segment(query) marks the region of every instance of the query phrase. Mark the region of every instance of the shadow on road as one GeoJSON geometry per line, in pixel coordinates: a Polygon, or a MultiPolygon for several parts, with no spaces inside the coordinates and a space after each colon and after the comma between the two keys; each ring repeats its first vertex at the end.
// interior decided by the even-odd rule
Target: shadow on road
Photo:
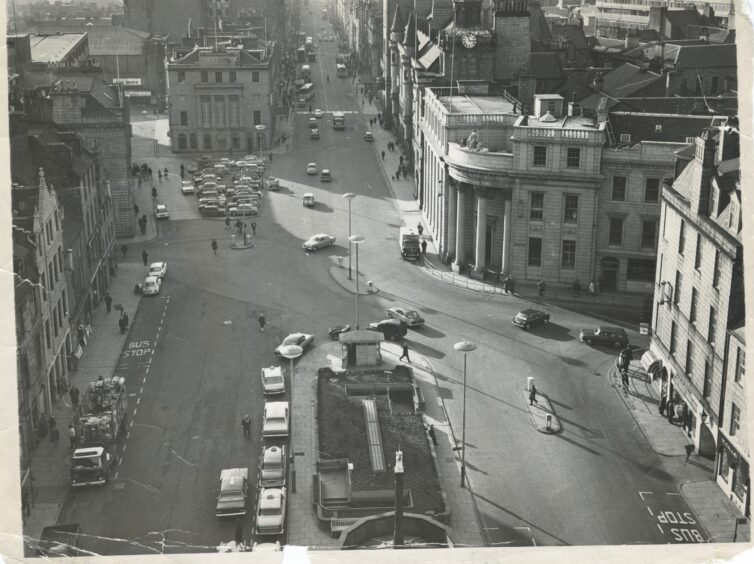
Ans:
{"type": "Polygon", "coordinates": [[[570,333],[570,329],[564,326],[550,322],[551,323],[546,324],[535,330],[535,334],[543,338],[565,342],[574,340],[575,338],[570,333]]]}
{"type": "Polygon", "coordinates": [[[326,204],[322,203],[323,202],[318,202],[311,208],[313,211],[317,211],[323,213],[334,213],[334,209],[326,204]]]}
{"type": "Polygon", "coordinates": [[[410,350],[415,351],[419,354],[432,358],[439,359],[443,358],[447,355],[445,353],[433,348],[409,339],[405,339],[405,343],[409,346],[410,350]]]}
{"type": "Polygon", "coordinates": [[[413,329],[418,333],[428,338],[437,339],[442,338],[446,336],[445,334],[439,331],[425,325],[413,329]]]}

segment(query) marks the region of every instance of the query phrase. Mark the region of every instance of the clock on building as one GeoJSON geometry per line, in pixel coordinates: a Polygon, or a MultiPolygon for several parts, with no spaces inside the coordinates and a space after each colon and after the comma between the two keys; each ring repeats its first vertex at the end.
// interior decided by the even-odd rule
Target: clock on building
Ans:
{"type": "Polygon", "coordinates": [[[464,47],[470,49],[475,47],[477,43],[477,37],[472,34],[464,34],[461,38],[461,42],[464,47]]]}

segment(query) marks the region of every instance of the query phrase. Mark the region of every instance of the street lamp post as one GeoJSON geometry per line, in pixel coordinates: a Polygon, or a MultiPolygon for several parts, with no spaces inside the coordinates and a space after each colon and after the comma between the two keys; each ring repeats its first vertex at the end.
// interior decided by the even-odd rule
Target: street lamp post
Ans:
{"type": "Polygon", "coordinates": [[[365,238],[360,235],[353,235],[349,237],[349,241],[356,246],[356,292],[355,299],[356,321],[355,325],[357,330],[359,329],[359,315],[358,311],[359,295],[359,245],[364,242],[365,238]]]}
{"type": "Polygon", "coordinates": [[[467,365],[467,353],[472,352],[478,347],[474,344],[467,341],[462,341],[455,344],[454,348],[456,351],[463,352],[464,356],[463,383],[463,400],[462,423],[461,470],[461,487],[465,487],[465,449],[466,443],[465,439],[466,427],[466,387],[467,365]]]}
{"type": "Polygon", "coordinates": [[[349,262],[348,279],[351,280],[352,279],[351,254],[351,247],[350,238],[352,234],[351,231],[351,200],[356,197],[356,194],[351,192],[345,193],[342,197],[348,199],[348,225],[349,247],[349,262]]]}
{"type": "MultiPolygon", "coordinates": [[[[280,348],[280,352],[281,356],[290,360],[290,408],[289,413],[293,413],[294,409],[293,401],[294,397],[294,368],[293,366],[294,360],[302,355],[303,351],[302,347],[295,345],[287,345],[280,348]]],[[[296,493],[296,485],[295,452],[293,438],[293,425],[291,421],[289,433],[290,450],[291,483],[292,493],[296,493]]]]}

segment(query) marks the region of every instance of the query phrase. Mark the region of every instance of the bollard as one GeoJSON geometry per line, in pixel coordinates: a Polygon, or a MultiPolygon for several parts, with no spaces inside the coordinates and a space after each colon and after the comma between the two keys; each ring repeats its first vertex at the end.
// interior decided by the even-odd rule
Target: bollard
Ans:
{"type": "Polygon", "coordinates": [[[527,377],[527,385],[526,389],[527,391],[531,391],[531,388],[534,383],[534,378],[532,377],[527,377]]]}
{"type": "Polygon", "coordinates": [[[368,281],[368,292],[371,293],[373,292],[373,283],[370,279],[370,281],[368,281]]]}

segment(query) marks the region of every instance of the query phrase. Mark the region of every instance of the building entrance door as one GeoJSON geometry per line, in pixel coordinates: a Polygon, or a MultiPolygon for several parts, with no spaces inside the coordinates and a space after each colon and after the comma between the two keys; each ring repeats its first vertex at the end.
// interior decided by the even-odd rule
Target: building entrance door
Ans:
{"type": "Polygon", "coordinates": [[[485,241],[485,249],[484,264],[489,266],[491,264],[492,250],[494,238],[494,223],[489,223],[489,220],[486,226],[485,241]]]}
{"type": "Polygon", "coordinates": [[[604,257],[601,262],[601,277],[600,286],[601,290],[615,290],[617,286],[617,280],[619,263],[617,258],[612,257],[604,257]]]}

